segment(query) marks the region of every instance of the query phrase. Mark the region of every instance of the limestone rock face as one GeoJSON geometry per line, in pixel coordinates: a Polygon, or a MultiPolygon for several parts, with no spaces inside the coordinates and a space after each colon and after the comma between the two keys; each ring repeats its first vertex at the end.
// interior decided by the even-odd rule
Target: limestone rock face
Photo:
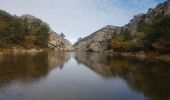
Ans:
{"type": "Polygon", "coordinates": [[[86,37],[74,44],[74,49],[80,51],[104,51],[108,49],[109,45],[109,43],[111,39],[114,34],[114,33],[118,33],[121,29],[120,27],[112,26],[113,25],[110,25],[106,26],[103,28],[97,31],[86,37]]]}
{"type": "Polygon", "coordinates": [[[134,17],[134,18],[130,20],[130,22],[126,25],[123,27],[122,27],[124,31],[125,29],[130,31],[133,36],[137,30],[138,23],[139,23],[142,18],[144,18],[145,15],[143,14],[139,14],[135,16],[134,17]]]}
{"type": "Polygon", "coordinates": [[[50,48],[54,48],[55,50],[64,51],[62,50],[66,51],[70,51],[73,50],[72,44],[66,39],[60,36],[59,34],[55,32],[51,32],[50,34],[49,45],[50,48]]]}

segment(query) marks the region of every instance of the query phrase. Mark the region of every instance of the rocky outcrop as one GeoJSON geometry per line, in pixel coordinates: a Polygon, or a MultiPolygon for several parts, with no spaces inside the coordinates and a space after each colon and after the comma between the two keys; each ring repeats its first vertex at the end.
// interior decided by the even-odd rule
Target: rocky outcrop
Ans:
{"type": "Polygon", "coordinates": [[[135,34],[137,30],[138,23],[139,23],[141,19],[143,19],[145,15],[141,13],[142,14],[139,14],[135,16],[134,17],[134,18],[130,20],[130,22],[123,27],[121,28],[124,30],[129,30],[132,35],[136,35],[135,34]]]}
{"type": "Polygon", "coordinates": [[[142,14],[142,13],[135,16],[134,17],[131,21],[130,19],[130,22],[124,26],[123,27],[124,31],[126,29],[130,31],[132,35],[132,36],[136,34],[137,30],[138,24],[141,20],[143,20],[147,23],[151,23],[153,19],[157,16],[161,15],[165,15],[170,14],[170,0],[167,0],[166,2],[158,4],[154,9],[150,8],[149,8],[147,13],[146,14],[142,14]]]}
{"type": "MultiPolygon", "coordinates": [[[[20,18],[24,20],[25,19],[28,21],[26,22],[30,24],[30,29],[31,27],[31,24],[34,24],[35,21],[39,22],[43,22],[41,24],[44,25],[48,26],[49,30],[50,28],[49,33],[49,40],[48,47],[53,49],[61,51],[62,50],[68,51],[73,50],[72,44],[66,39],[62,37],[57,33],[53,31],[48,23],[44,22],[41,21],[41,20],[31,15],[22,15],[20,18]]],[[[33,30],[31,29],[31,31],[35,31],[37,30],[33,30]]]]}
{"type": "Polygon", "coordinates": [[[114,34],[115,33],[116,33],[120,32],[121,28],[116,26],[115,26],[110,25],[106,26],[90,35],[82,39],[74,44],[74,49],[80,51],[103,51],[108,49],[109,45],[109,43],[111,39],[114,34]]]}
{"type": "Polygon", "coordinates": [[[139,22],[142,20],[147,23],[152,23],[152,20],[156,17],[160,15],[165,15],[170,14],[170,0],[167,0],[166,2],[158,4],[154,9],[152,9],[150,8],[146,14],[142,14],[142,13],[135,16],[134,17],[129,23],[121,27],[112,26],[110,25],[105,27],[82,39],[74,44],[74,48],[75,50],[84,51],[104,51],[109,49],[109,44],[111,40],[114,35],[114,34],[118,34],[123,32],[126,31],[126,32],[128,31],[134,39],[135,40],[137,40],[138,33],[137,31],[139,22]]]}
{"type": "Polygon", "coordinates": [[[56,32],[52,32],[50,33],[49,46],[51,48],[55,48],[53,49],[61,51],[62,50],[69,51],[73,50],[72,44],[66,39],[62,37],[57,33],[56,32]]]}

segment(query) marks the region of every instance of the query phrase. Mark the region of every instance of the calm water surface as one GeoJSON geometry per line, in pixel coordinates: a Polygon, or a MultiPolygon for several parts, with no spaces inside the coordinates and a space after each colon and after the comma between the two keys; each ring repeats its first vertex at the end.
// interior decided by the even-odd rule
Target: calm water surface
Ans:
{"type": "Polygon", "coordinates": [[[114,56],[108,54],[96,53],[75,53],[53,52],[46,53],[20,54],[7,53],[9,54],[0,54],[0,100],[170,100],[170,63],[151,59],[147,60],[114,56]]]}

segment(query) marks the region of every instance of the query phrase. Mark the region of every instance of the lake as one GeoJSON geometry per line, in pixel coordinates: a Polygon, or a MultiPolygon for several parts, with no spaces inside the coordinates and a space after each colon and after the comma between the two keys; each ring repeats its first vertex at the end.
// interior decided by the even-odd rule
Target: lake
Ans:
{"type": "Polygon", "coordinates": [[[19,53],[21,54],[14,53],[0,54],[0,100],[170,100],[170,62],[166,62],[153,59],[139,59],[130,57],[114,56],[107,54],[101,53],[69,52],[60,52],[50,51],[52,52],[40,53],[19,53]]]}

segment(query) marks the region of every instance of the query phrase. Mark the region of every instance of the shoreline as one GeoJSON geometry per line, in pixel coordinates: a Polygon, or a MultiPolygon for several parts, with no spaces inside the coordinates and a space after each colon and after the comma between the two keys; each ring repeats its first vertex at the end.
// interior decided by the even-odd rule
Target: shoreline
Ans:
{"type": "MultiPolygon", "coordinates": [[[[154,59],[166,61],[170,62],[170,53],[164,54],[157,53],[153,52],[141,52],[143,51],[139,52],[115,52],[112,50],[109,50],[105,51],[94,51],[91,53],[104,53],[109,54],[115,56],[121,56],[130,57],[134,57],[142,59],[154,59]]],[[[73,52],[88,52],[86,51],[76,51],[76,50],[73,52]]]]}
{"type": "MultiPolygon", "coordinates": [[[[0,54],[9,53],[34,53],[47,52],[52,50],[53,51],[62,52],[60,51],[69,52],[73,50],[59,50],[46,48],[44,48],[40,49],[42,48],[33,48],[29,49],[21,48],[12,48],[10,49],[0,49],[0,54]]],[[[73,52],[74,52],[75,51],[73,51],[73,52]]]]}
{"type": "Polygon", "coordinates": [[[118,55],[130,57],[135,57],[143,59],[149,59],[147,58],[152,59],[157,59],[165,61],[170,61],[170,54],[162,54],[150,52],[151,53],[141,52],[107,52],[105,53],[109,53],[113,55],[118,55]]]}
{"type": "Polygon", "coordinates": [[[40,49],[33,48],[31,49],[17,48],[13,48],[11,49],[0,49],[0,54],[9,53],[9,52],[16,53],[37,53],[46,51],[48,50],[40,49]]]}
{"type": "MultiPolygon", "coordinates": [[[[149,59],[147,58],[152,59],[157,59],[166,61],[170,61],[170,53],[166,54],[162,54],[150,52],[146,53],[147,52],[121,52],[107,51],[103,51],[103,53],[107,53],[113,55],[120,56],[118,55],[122,56],[131,57],[135,57],[143,59],[149,59]]],[[[12,53],[10,52],[15,53],[37,53],[49,51],[51,49],[42,49],[34,48],[30,49],[20,48],[13,48],[11,49],[0,49],[0,54],[9,53],[9,52],[12,53]]],[[[75,52],[80,52],[78,51],[72,51],[75,52]]],[[[68,52],[70,51],[66,51],[64,52],[68,52]]]]}

